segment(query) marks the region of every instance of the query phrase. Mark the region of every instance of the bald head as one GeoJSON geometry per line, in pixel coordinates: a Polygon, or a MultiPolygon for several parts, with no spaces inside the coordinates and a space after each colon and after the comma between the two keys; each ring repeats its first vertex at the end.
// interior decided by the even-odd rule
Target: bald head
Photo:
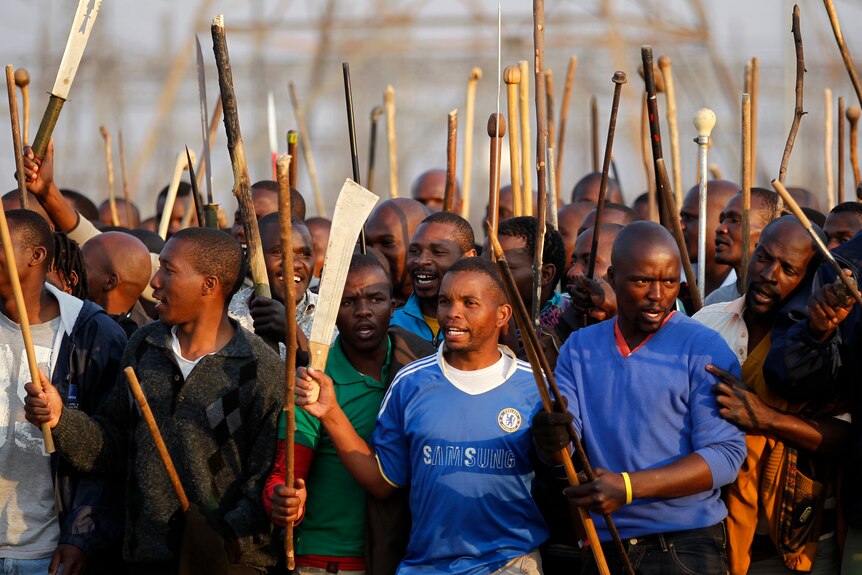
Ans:
{"type": "Polygon", "coordinates": [[[618,232],[611,251],[611,265],[615,268],[625,266],[634,261],[648,258],[654,254],[665,256],[670,255],[679,260],[679,251],[675,241],[667,229],[657,223],[646,221],[636,221],[626,226],[618,232]]]}
{"type": "Polygon", "coordinates": [[[408,276],[406,266],[407,248],[418,226],[429,214],[425,206],[417,200],[401,197],[383,201],[372,213],[366,222],[365,229],[366,245],[379,251],[386,259],[390,269],[395,296],[406,298],[412,291],[412,281],[408,276]]]}
{"type": "MultiPolygon", "coordinates": [[[[572,192],[572,202],[585,201],[598,202],[602,173],[594,172],[585,176],[578,181],[572,192]]],[[[608,177],[606,201],[616,203],[622,203],[623,199],[618,183],[615,179],[608,177]]]]}
{"type": "MultiPolygon", "coordinates": [[[[412,198],[420,202],[431,212],[437,212],[442,211],[445,192],[446,180],[446,170],[440,169],[431,169],[420,175],[414,182],[411,188],[411,194],[412,198]]],[[[460,213],[462,204],[460,192],[460,185],[456,179],[454,188],[453,209],[454,213],[460,213]]]]}
{"type": "MultiPolygon", "coordinates": [[[[728,202],[741,189],[737,184],[723,180],[710,180],[707,184],[706,245],[705,261],[708,267],[719,265],[714,262],[715,244],[715,230],[718,225],[721,212],[728,202]]],[[[685,195],[680,211],[680,219],[682,230],[691,263],[698,261],[698,230],[700,214],[699,197],[699,186],[695,185],[685,195]]]]}
{"type": "MultiPolygon", "coordinates": [[[[623,204],[619,204],[607,202],[604,205],[600,224],[612,223],[624,226],[637,220],[637,215],[634,210],[623,204]]],[[[578,231],[578,236],[588,228],[596,226],[597,207],[587,213],[578,231]]]]}
{"type": "Polygon", "coordinates": [[[151,272],[151,257],[148,249],[140,240],[129,234],[121,232],[105,232],[94,237],[85,243],[81,250],[87,272],[89,299],[100,305],[112,314],[127,313],[149,283],[151,272]]]}
{"type": "MultiPolygon", "coordinates": [[[[605,279],[610,262],[611,249],[618,234],[624,227],[617,224],[602,224],[600,230],[594,269],[595,276],[605,279]]],[[[594,228],[589,228],[577,237],[567,276],[568,280],[572,281],[578,274],[586,274],[589,268],[594,228]]]]}

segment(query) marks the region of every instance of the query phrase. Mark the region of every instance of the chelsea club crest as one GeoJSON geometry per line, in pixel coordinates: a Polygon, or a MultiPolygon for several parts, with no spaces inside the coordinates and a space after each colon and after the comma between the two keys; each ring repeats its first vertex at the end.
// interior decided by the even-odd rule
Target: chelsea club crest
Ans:
{"type": "Polygon", "coordinates": [[[500,427],[506,432],[512,433],[516,431],[520,428],[522,421],[521,415],[515,408],[504,408],[498,415],[497,420],[500,427]]]}

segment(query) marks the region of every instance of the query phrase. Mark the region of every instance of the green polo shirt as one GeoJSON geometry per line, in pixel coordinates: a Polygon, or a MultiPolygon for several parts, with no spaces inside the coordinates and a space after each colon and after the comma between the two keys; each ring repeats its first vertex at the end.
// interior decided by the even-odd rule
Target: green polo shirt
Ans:
{"type": "MultiPolygon", "coordinates": [[[[296,555],[320,555],[338,557],[364,557],[365,541],[365,491],[350,475],[340,461],[332,441],[318,419],[297,408],[295,443],[309,447],[315,451],[307,482],[308,492],[305,517],[297,528],[296,539],[296,555]]],[[[350,421],[359,436],[369,440],[375,428],[377,414],[386,391],[392,353],[392,344],[389,338],[386,359],[381,371],[381,381],[360,373],[350,364],[341,347],[341,336],[338,336],[330,350],[325,371],[333,380],[338,403],[350,421]]],[[[279,437],[284,438],[284,414],[279,421],[279,437]]]]}

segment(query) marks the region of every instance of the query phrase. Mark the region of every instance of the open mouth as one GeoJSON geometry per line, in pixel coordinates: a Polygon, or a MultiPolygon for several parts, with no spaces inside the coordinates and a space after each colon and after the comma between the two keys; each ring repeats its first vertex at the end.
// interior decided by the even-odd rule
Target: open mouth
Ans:
{"type": "Polygon", "coordinates": [[[774,295],[770,291],[760,288],[756,287],[752,287],[751,290],[754,301],[761,304],[768,304],[774,301],[775,299],[774,295]]]}
{"type": "Polygon", "coordinates": [[[641,314],[648,322],[652,323],[656,323],[662,320],[665,314],[665,309],[650,308],[648,309],[641,310],[641,314]]]}
{"type": "Polygon", "coordinates": [[[444,332],[445,337],[447,341],[452,341],[464,338],[469,334],[469,330],[459,328],[451,327],[447,327],[444,332]]]}
{"type": "Polygon", "coordinates": [[[413,275],[414,280],[417,287],[430,287],[437,278],[437,274],[432,274],[420,272],[415,272],[413,275]]]}
{"type": "Polygon", "coordinates": [[[355,333],[362,338],[369,338],[377,332],[376,328],[373,324],[363,323],[356,326],[355,333]]]}

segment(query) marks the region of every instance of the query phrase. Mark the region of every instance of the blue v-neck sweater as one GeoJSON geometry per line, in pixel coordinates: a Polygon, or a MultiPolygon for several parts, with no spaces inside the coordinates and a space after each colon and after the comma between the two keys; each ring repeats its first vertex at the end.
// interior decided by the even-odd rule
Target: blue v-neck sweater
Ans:
{"type": "MultiPolygon", "coordinates": [[[[713,489],[689,496],[669,499],[638,499],[614,512],[613,517],[622,538],[705,527],[719,523],[726,515],[726,509],[719,497],[720,487],[734,481],[746,453],[744,434],[738,428],[720,417],[712,387],[717,379],[705,370],[706,364],[713,364],[740,376],[738,360],[719,334],[682,314],[675,313],[664,326],[631,355],[624,358],[614,338],[614,319],[574,332],[562,348],[556,367],[556,377],[562,393],[567,397],[577,431],[581,436],[592,466],[615,472],[631,472],[664,466],[693,452],[702,456],[712,472],[713,489]]],[[[600,516],[593,516],[601,541],[611,540],[604,521],[600,516]]]]}

